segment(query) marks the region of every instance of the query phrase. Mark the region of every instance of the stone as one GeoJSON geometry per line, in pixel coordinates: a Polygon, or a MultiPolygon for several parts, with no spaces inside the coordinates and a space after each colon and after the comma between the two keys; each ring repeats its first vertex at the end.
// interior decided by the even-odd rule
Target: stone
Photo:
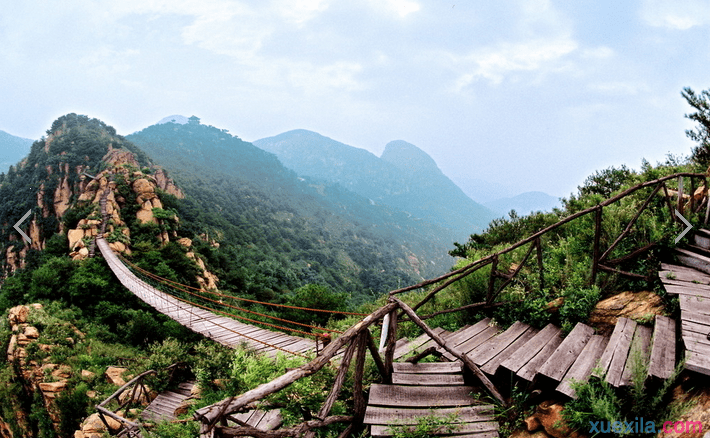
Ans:
{"type": "Polygon", "coordinates": [[[530,416],[524,420],[525,425],[528,432],[533,432],[540,428],[542,425],[539,420],[536,416],[530,416]]]}
{"type": "Polygon", "coordinates": [[[81,373],[82,378],[89,379],[89,380],[94,378],[96,374],[95,373],[88,370],[82,370],[81,373]]]}
{"type": "Polygon", "coordinates": [[[11,324],[19,324],[27,322],[27,318],[29,314],[29,308],[23,305],[19,305],[14,307],[10,309],[8,318],[11,324]]]}
{"type": "Polygon", "coordinates": [[[70,367],[66,365],[62,365],[51,373],[52,376],[59,379],[67,379],[71,377],[71,367],[70,367]]]}
{"type": "Polygon", "coordinates": [[[122,376],[127,370],[126,368],[109,366],[105,373],[108,382],[114,385],[118,386],[122,386],[126,383],[122,376]]]}
{"type": "Polygon", "coordinates": [[[126,248],[125,244],[119,241],[109,243],[109,246],[113,251],[118,252],[125,252],[126,248]]]}
{"type": "Polygon", "coordinates": [[[174,415],[175,417],[179,417],[187,414],[193,405],[194,405],[195,401],[191,399],[187,399],[182,401],[174,411],[174,415]]]}
{"type": "MultiPolygon", "coordinates": [[[[545,401],[538,406],[533,417],[535,417],[547,434],[554,438],[580,438],[586,436],[574,431],[568,427],[561,413],[564,409],[564,405],[551,401],[545,401]]],[[[534,420],[526,419],[526,424],[535,425],[534,420]]]]}
{"type": "Polygon", "coordinates": [[[608,336],[612,333],[617,321],[619,317],[626,317],[639,322],[651,322],[656,314],[663,314],[665,308],[663,301],[656,293],[649,291],[642,291],[638,292],[623,292],[600,301],[590,315],[589,324],[597,329],[597,334],[608,336]]]}
{"type": "Polygon", "coordinates": [[[69,243],[69,249],[74,250],[79,247],[83,247],[84,245],[82,240],[84,236],[84,229],[72,229],[67,232],[67,236],[69,243]]]}
{"type": "Polygon", "coordinates": [[[138,178],[133,183],[133,190],[138,196],[142,196],[148,194],[154,194],[154,186],[147,179],[143,178],[138,178]]]}
{"type": "Polygon", "coordinates": [[[511,434],[509,438],[551,438],[544,430],[539,430],[535,432],[529,432],[525,430],[519,430],[511,434]]]}
{"type": "Polygon", "coordinates": [[[63,380],[62,381],[52,382],[43,382],[39,384],[40,390],[47,395],[47,393],[56,393],[61,391],[67,386],[67,382],[63,380]]]}
{"type": "MultiPolygon", "coordinates": [[[[102,434],[106,430],[106,426],[97,412],[88,417],[82,424],[81,431],[86,435],[94,433],[102,434]]],[[[119,421],[105,415],[104,418],[108,424],[110,431],[117,431],[121,429],[121,424],[119,421]]]]}
{"type": "Polygon", "coordinates": [[[31,340],[23,333],[21,333],[17,335],[17,344],[21,346],[25,346],[30,343],[31,340]]]}
{"type": "Polygon", "coordinates": [[[176,242],[183,246],[187,248],[190,248],[192,245],[192,241],[190,238],[185,237],[178,239],[176,242]]]}
{"type": "Polygon", "coordinates": [[[35,339],[39,338],[39,333],[38,329],[32,326],[26,326],[24,330],[24,334],[27,338],[31,339],[35,339]]]}

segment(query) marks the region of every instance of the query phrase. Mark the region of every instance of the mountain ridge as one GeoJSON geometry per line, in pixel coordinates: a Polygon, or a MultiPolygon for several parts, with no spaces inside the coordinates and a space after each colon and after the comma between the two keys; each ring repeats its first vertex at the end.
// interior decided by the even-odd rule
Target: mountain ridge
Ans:
{"type": "Polygon", "coordinates": [[[451,230],[452,241],[467,238],[471,233],[482,230],[495,217],[495,213],[472,200],[441,171],[431,157],[415,145],[399,140],[388,143],[381,158],[364,149],[344,144],[312,131],[300,129],[253,141],[256,146],[275,154],[284,165],[301,176],[307,176],[340,184],[346,188],[375,202],[403,210],[418,218],[451,230]]]}

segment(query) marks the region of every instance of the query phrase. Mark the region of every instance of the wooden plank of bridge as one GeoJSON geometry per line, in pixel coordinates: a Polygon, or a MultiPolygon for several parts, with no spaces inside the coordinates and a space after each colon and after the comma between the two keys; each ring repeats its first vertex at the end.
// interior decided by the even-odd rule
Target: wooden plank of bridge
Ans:
{"type": "MultiPolygon", "coordinates": [[[[458,346],[464,344],[475,336],[479,334],[484,330],[489,327],[491,320],[490,318],[484,318],[475,324],[460,332],[448,339],[447,340],[453,348],[458,350],[458,346]]],[[[446,351],[443,347],[439,347],[436,351],[448,360],[453,361],[457,359],[452,355],[446,351]]]]}
{"type": "Polygon", "coordinates": [[[186,400],[191,397],[191,392],[194,385],[194,381],[190,381],[181,383],[176,391],[165,390],[161,393],[145,408],[141,414],[142,419],[152,421],[171,421],[176,419],[175,409],[186,400]]]}
{"type": "Polygon", "coordinates": [[[538,330],[528,326],[525,332],[524,332],[514,341],[493,358],[481,366],[481,370],[491,375],[495,375],[499,368],[502,362],[516,354],[518,350],[522,347],[538,333],[538,330]]]}
{"type": "MultiPolygon", "coordinates": [[[[466,354],[485,342],[497,335],[501,330],[496,326],[488,326],[480,332],[466,341],[452,348],[462,353],[466,354]]],[[[455,356],[447,353],[443,355],[446,359],[451,360],[456,360],[455,356]]]]}
{"type": "Polygon", "coordinates": [[[473,360],[475,364],[480,366],[486,363],[502,352],[506,348],[527,331],[531,327],[526,324],[516,320],[507,330],[488,340],[482,343],[466,354],[473,360]]]}
{"type": "MultiPolygon", "coordinates": [[[[439,418],[451,418],[450,423],[453,430],[440,429],[432,434],[433,436],[455,434],[457,438],[470,437],[482,438],[489,437],[498,437],[498,424],[494,420],[493,405],[477,405],[477,401],[471,396],[473,388],[460,385],[457,381],[455,385],[449,384],[433,386],[372,385],[363,423],[371,426],[370,435],[374,437],[391,436],[395,432],[394,428],[414,426],[421,417],[432,415],[439,418]]],[[[447,372],[447,374],[423,374],[401,373],[402,376],[428,376],[427,378],[441,378],[462,377],[460,365],[456,374],[451,374],[453,363],[426,363],[422,364],[397,363],[393,365],[401,365],[400,370],[432,371],[438,369],[447,372]]]]}
{"type": "MultiPolygon", "coordinates": [[[[649,364],[648,375],[654,377],[665,380],[672,376],[675,366],[676,336],[675,321],[665,316],[656,315],[653,333],[653,339],[649,364]]],[[[710,316],[707,321],[710,323],[710,316]]]]}
{"type": "MultiPolygon", "coordinates": [[[[643,363],[647,363],[650,356],[650,349],[652,329],[641,325],[637,325],[632,342],[629,353],[621,378],[619,382],[619,386],[628,386],[632,384],[632,377],[634,373],[634,367],[639,366],[636,362],[640,360],[643,363]]],[[[646,376],[644,374],[643,379],[645,380],[646,376]]]]}
{"type": "Polygon", "coordinates": [[[573,398],[577,398],[576,393],[571,385],[572,381],[585,382],[587,381],[593,369],[597,363],[610,339],[600,335],[593,335],[573,364],[567,372],[561,382],[555,390],[573,398]]]}
{"type": "Polygon", "coordinates": [[[417,408],[426,407],[448,407],[465,406],[474,404],[477,402],[470,394],[473,388],[464,386],[457,386],[445,387],[445,391],[440,387],[416,387],[373,384],[370,391],[369,404],[379,406],[393,406],[417,408]]]}
{"type": "Polygon", "coordinates": [[[599,362],[599,372],[593,375],[600,378],[605,374],[605,380],[614,386],[619,386],[624,366],[626,361],[636,327],[636,322],[626,318],[622,317],[617,320],[615,328],[604,352],[599,362]]]}
{"type": "Polygon", "coordinates": [[[402,373],[395,373],[392,374],[392,383],[395,385],[418,386],[440,386],[463,385],[464,381],[462,374],[424,374],[402,373]]]}
{"type": "Polygon", "coordinates": [[[455,362],[445,362],[423,363],[414,364],[410,363],[393,363],[393,372],[400,373],[431,374],[432,373],[444,374],[453,373],[461,373],[463,370],[463,363],[459,361],[455,362]]]}
{"type": "Polygon", "coordinates": [[[594,333],[594,329],[582,323],[578,323],[541,367],[537,372],[553,380],[558,382],[562,379],[569,368],[570,368],[594,333]]]}
{"type": "Polygon", "coordinates": [[[562,330],[552,324],[549,324],[540,331],[513,355],[512,355],[500,364],[500,365],[516,374],[520,369],[537,355],[544,346],[548,344],[553,337],[561,332],[562,330]]]}
{"type": "Polygon", "coordinates": [[[557,328],[557,332],[552,335],[547,343],[541,348],[537,354],[518,370],[517,376],[529,382],[533,381],[539,370],[548,359],[557,349],[563,340],[561,333],[561,329],[557,328]]]}
{"type": "MultiPolygon", "coordinates": [[[[403,345],[395,346],[394,359],[395,360],[399,359],[411,353],[416,350],[420,347],[425,343],[431,339],[426,333],[424,333],[411,341],[407,342],[403,345]]],[[[438,327],[432,330],[438,334],[442,333],[445,329],[438,327]]]]}

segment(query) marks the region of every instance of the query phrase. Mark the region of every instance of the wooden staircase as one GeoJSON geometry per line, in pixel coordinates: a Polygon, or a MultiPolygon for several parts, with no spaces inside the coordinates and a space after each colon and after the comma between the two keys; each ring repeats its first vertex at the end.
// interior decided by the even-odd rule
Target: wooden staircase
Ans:
{"type": "Polygon", "coordinates": [[[686,351],[686,359],[685,368],[706,375],[710,375],[710,231],[701,228],[690,239],[690,244],[676,250],[676,256],[681,265],[669,264],[662,264],[662,269],[658,274],[668,294],[678,294],[681,310],[681,335],[686,351]]]}
{"type": "Polygon", "coordinates": [[[398,427],[413,428],[420,418],[431,415],[446,419],[452,418],[451,428],[442,428],[434,431],[433,435],[454,435],[458,438],[489,438],[498,437],[498,424],[494,419],[493,406],[481,404],[471,395],[474,388],[464,385],[463,366],[462,362],[415,363],[393,363],[394,371],[392,377],[392,385],[373,384],[370,390],[369,402],[365,413],[364,424],[371,425],[371,436],[376,437],[392,436],[398,427]]]}
{"type": "MultiPolygon", "coordinates": [[[[539,331],[522,322],[516,322],[503,332],[487,318],[453,333],[439,333],[453,349],[468,356],[490,379],[499,374],[511,374],[527,382],[540,382],[555,385],[556,391],[571,397],[576,397],[570,384],[572,380],[586,381],[595,369],[602,370],[597,374],[615,387],[631,385],[633,358],[638,355],[649,364],[647,377],[663,379],[669,377],[675,367],[675,322],[669,318],[656,315],[653,329],[626,318],[619,318],[611,337],[595,335],[593,328],[579,322],[563,340],[560,328],[550,324],[539,331]]],[[[419,337],[412,343],[420,345],[411,349],[407,342],[395,349],[395,357],[401,358],[426,346],[430,342],[419,337]]],[[[436,351],[443,359],[452,360],[453,356],[440,349],[436,351]]]]}

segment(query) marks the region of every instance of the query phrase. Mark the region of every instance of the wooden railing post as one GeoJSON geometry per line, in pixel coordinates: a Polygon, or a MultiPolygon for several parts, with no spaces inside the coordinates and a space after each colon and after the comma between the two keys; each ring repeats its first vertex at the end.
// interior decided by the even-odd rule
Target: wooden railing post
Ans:
{"type": "Polygon", "coordinates": [[[498,260],[498,256],[496,253],[493,257],[491,269],[490,274],[488,289],[486,301],[487,304],[491,304],[493,299],[495,281],[497,269],[498,260]]]}
{"type": "Polygon", "coordinates": [[[593,258],[591,276],[591,285],[595,285],[599,264],[599,246],[601,234],[602,214],[603,208],[599,206],[595,214],[595,229],[593,249],[593,258]]]}
{"type": "Polygon", "coordinates": [[[544,290],[545,286],[544,285],[544,275],[543,260],[541,242],[540,236],[535,240],[537,260],[539,270],[540,290],[544,290]]]}
{"type": "Polygon", "coordinates": [[[689,205],[689,209],[691,213],[694,212],[694,202],[695,184],[694,180],[691,176],[690,181],[690,193],[689,191],[690,198],[689,205]]]}
{"type": "Polygon", "coordinates": [[[678,180],[678,196],[677,209],[682,216],[684,212],[683,209],[683,177],[679,175],[678,180]]]}

